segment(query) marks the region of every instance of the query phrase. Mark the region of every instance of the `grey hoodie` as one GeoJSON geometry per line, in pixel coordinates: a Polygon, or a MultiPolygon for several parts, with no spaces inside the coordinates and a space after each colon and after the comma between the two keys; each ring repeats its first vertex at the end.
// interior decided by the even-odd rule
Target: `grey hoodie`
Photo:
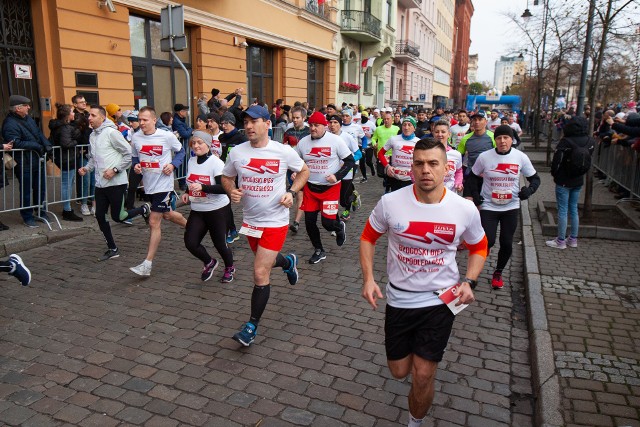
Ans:
{"type": "Polygon", "coordinates": [[[124,137],[118,130],[115,124],[110,119],[105,119],[101,126],[93,131],[90,136],[90,144],[89,159],[86,166],[89,171],[96,171],[96,187],[101,188],[120,185],[128,183],[128,177],[126,171],[131,165],[131,147],[124,137]],[[111,180],[107,180],[103,175],[104,171],[115,167],[120,171],[111,180]]]}

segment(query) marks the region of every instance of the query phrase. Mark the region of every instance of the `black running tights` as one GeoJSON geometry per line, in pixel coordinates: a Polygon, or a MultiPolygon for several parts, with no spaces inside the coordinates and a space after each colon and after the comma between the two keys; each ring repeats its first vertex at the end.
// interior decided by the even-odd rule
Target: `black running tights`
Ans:
{"type": "Polygon", "coordinates": [[[212,258],[202,244],[202,240],[208,232],[217,251],[220,255],[226,267],[233,266],[233,255],[231,250],[226,243],[227,225],[227,212],[228,204],[223,207],[212,211],[196,211],[192,210],[189,215],[185,229],[184,238],[185,246],[189,251],[193,255],[202,261],[205,265],[209,263],[212,258]]]}
{"type": "MultiPolygon", "coordinates": [[[[320,231],[317,225],[317,219],[319,211],[314,211],[312,212],[305,212],[305,224],[308,235],[312,244],[315,249],[320,249],[324,250],[321,242],[320,231]]],[[[331,219],[321,215],[321,222],[323,227],[328,231],[341,231],[340,220],[337,219],[337,214],[335,218],[331,219]]]]}
{"type": "Polygon", "coordinates": [[[498,226],[500,226],[500,248],[498,254],[498,258],[496,270],[502,272],[509,260],[512,253],[513,238],[518,224],[519,208],[506,211],[500,211],[480,210],[481,222],[488,241],[488,247],[492,248],[495,244],[498,226]]]}
{"type": "Polygon", "coordinates": [[[111,229],[106,217],[107,210],[110,210],[112,219],[117,222],[121,222],[139,215],[143,212],[142,208],[136,208],[129,211],[124,210],[125,195],[127,190],[127,184],[100,188],[96,187],[95,191],[96,213],[96,219],[107,243],[109,249],[117,249],[111,230],[111,229]]]}

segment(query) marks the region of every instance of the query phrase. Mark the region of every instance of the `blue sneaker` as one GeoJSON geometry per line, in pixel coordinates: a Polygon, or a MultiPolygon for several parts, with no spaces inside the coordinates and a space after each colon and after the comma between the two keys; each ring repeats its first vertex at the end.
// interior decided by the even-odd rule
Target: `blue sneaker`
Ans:
{"type": "Polygon", "coordinates": [[[24,220],[24,224],[29,228],[37,228],[39,227],[34,218],[29,218],[24,220]]]}
{"type": "Polygon", "coordinates": [[[297,268],[297,261],[298,263],[297,256],[293,253],[289,253],[285,258],[289,260],[291,264],[288,269],[283,269],[287,276],[290,285],[295,285],[299,278],[299,274],[297,268]]]}
{"type": "Polygon", "coordinates": [[[240,237],[237,231],[238,230],[233,230],[229,232],[226,239],[227,244],[230,244],[238,240],[240,237]]]}
{"type": "Polygon", "coordinates": [[[250,346],[253,342],[257,334],[255,325],[247,321],[243,326],[241,330],[235,334],[234,333],[233,339],[238,342],[244,346],[250,346]]]}
{"type": "Polygon", "coordinates": [[[31,280],[31,275],[30,270],[26,266],[20,256],[15,254],[9,255],[9,262],[12,266],[12,270],[8,274],[17,278],[23,286],[29,285],[31,280]]]}

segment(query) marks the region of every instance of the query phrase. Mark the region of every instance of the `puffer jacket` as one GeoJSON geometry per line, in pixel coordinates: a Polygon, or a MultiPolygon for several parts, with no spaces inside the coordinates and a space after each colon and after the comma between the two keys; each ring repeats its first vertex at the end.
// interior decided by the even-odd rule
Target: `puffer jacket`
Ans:
{"type": "MultiPolygon", "coordinates": [[[[31,150],[36,152],[40,155],[44,155],[46,152],[50,152],[52,148],[51,144],[38,127],[33,118],[28,115],[23,118],[11,111],[6,117],[2,125],[2,136],[5,142],[13,141],[13,148],[18,149],[31,150]]],[[[15,156],[16,162],[20,162],[21,156],[15,156]]]]}
{"type": "Polygon", "coordinates": [[[80,150],[74,147],[81,143],[82,135],[80,130],[70,123],[66,123],[60,120],[54,119],[49,122],[50,136],[50,140],[54,147],[61,147],[61,150],[54,150],[53,159],[54,163],[62,170],[67,171],[75,171],[81,164],[80,160],[81,156],[80,150]]]}
{"type": "Polygon", "coordinates": [[[105,119],[101,126],[93,131],[90,137],[90,151],[89,158],[86,168],[90,171],[96,171],[96,187],[101,188],[120,185],[128,183],[128,176],[125,170],[131,166],[132,155],[131,146],[125,139],[116,126],[111,120],[105,119]],[[110,180],[103,178],[103,173],[105,170],[116,167],[120,172],[110,180]]]}
{"type": "Polygon", "coordinates": [[[551,173],[557,185],[569,188],[578,187],[584,185],[584,174],[579,176],[573,176],[569,174],[566,166],[566,158],[570,156],[572,143],[579,147],[587,147],[592,155],[595,147],[595,140],[589,136],[589,131],[588,120],[584,117],[577,116],[570,119],[565,125],[563,129],[563,137],[559,142],[554,153],[551,168],[551,173]]]}

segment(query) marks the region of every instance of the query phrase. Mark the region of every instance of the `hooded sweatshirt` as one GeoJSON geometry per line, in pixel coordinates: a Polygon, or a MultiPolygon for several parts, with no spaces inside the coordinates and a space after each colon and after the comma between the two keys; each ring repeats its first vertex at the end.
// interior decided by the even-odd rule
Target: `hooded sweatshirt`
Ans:
{"type": "Polygon", "coordinates": [[[559,142],[556,148],[552,162],[551,169],[551,173],[554,178],[554,181],[557,185],[570,188],[578,187],[584,185],[584,175],[576,176],[571,176],[568,172],[565,159],[571,154],[572,143],[579,147],[587,147],[592,155],[595,145],[595,140],[589,136],[589,130],[588,121],[585,117],[577,116],[570,119],[565,125],[563,129],[563,137],[559,142]]]}
{"type": "Polygon", "coordinates": [[[90,140],[90,151],[89,158],[86,168],[90,171],[96,171],[96,187],[101,188],[120,185],[128,183],[128,177],[126,171],[131,165],[131,146],[119,131],[114,123],[110,119],[106,119],[101,125],[91,133],[90,140]],[[116,167],[120,171],[110,180],[103,178],[103,171],[116,167]]]}

